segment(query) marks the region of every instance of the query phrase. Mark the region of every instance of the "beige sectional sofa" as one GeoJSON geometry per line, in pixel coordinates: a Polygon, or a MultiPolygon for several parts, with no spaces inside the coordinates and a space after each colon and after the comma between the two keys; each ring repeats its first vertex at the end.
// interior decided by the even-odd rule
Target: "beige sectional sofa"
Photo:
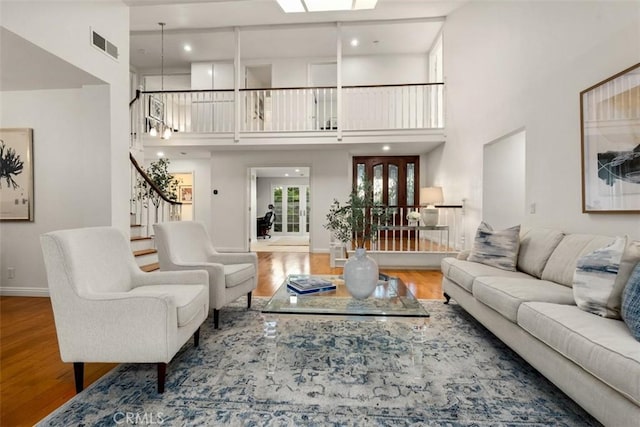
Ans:
{"type": "Polygon", "coordinates": [[[446,258],[442,260],[443,290],[448,303],[450,297],[576,402],[606,426],[640,426],[640,343],[632,335],[623,321],[600,317],[582,310],[575,305],[572,288],[576,260],[583,255],[613,242],[613,237],[579,234],[565,234],[560,231],[547,229],[530,229],[520,232],[520,245],[516,271],[508,271],[466,260],[467,253],[462,253],[456,258],[446,258]]]}

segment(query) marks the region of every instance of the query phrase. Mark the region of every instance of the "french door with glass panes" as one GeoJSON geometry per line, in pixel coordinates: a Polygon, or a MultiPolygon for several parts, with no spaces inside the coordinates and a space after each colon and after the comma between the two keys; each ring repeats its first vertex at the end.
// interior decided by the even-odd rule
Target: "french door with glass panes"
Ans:
{"type": "Polygon", "coordinates": [[[389,210],[389,214],[396,217],[388,220],[397,225],[402,225],[406,223],[407,208],[418,208],[419,202],[419,156],[364,156],[353,158],[353,185],[355,189],[366,181],[372,182],[374,202],[394,208],[389,210]]]}
{"type": "Polygon", "coordinates": [[[272,197],[276,219],[273,225],[273,235],[309,235],[309,185],[274,185],[272,188],[272,197]]]}

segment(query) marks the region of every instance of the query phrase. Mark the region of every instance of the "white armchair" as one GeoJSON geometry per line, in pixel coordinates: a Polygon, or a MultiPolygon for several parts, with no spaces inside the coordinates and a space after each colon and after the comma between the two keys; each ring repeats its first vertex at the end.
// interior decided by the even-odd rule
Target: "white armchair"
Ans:
{"type": "Polygon", "coordinates": [[[220,253],[216,251],[203,223],[194,221],[172,221],[153,225],[154,229],[157,250],[161,270],[179,270],[204,269],[208,271],[210,287],[209,292],[210,306],[214,311],[214,325],[217,330],[219,323],[219,310],[224,306],[245,294],[248,300],[247,307],[251,307],[251,293],[257,286],[258,263],[256,254],[251,252],[237,253],[220,253]]]}
{"type": "Polygon", "coordinates": [[[199,343],[199,328],[207,317],[209,308],[208,276],[206,271],[143,273],[136,264],[129,244],[123,233],[111,227],[95,227],[52,232],[40,236],[42,246],[61,357],[64,362],[73,362],[76,392],[83,391],[84,362],[131,363],[156,363],[158,374],[158,393],[164,391],[167,364],[193,334],[196,348],[199,343]]]}

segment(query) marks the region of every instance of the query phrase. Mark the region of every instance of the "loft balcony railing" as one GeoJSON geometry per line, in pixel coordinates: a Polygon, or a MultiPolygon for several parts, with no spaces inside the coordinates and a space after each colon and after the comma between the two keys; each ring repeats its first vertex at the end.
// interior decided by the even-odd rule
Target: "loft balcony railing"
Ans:
{"type": "Polygon", "coordinates": [[[237,93],[233,90],[146,91],[136,100],[140,103],[131,107],[132,121],[132,139],[140,135],[161,124],[168,126],[177,133],[203,134],[287,132],[327,132],[376,130],[423,129],[440,129],[444,127],[444,83],[439,83],[366,86],[281,88],[265,89],[241,89],[237,93]]]}

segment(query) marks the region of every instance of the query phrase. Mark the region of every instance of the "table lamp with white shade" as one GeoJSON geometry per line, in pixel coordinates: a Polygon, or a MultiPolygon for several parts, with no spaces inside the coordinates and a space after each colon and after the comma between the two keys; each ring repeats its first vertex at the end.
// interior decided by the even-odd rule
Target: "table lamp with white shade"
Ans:
{"type": "Polygon", "coordinates": [[[423,208],[421,208],[421,217],[425,226],[434,226],[438,224],[438,217],[439,211],[434,205],[443,203],[443,192],[442,187],[425,187],[420,189],[420,203],[423,208]]]}

